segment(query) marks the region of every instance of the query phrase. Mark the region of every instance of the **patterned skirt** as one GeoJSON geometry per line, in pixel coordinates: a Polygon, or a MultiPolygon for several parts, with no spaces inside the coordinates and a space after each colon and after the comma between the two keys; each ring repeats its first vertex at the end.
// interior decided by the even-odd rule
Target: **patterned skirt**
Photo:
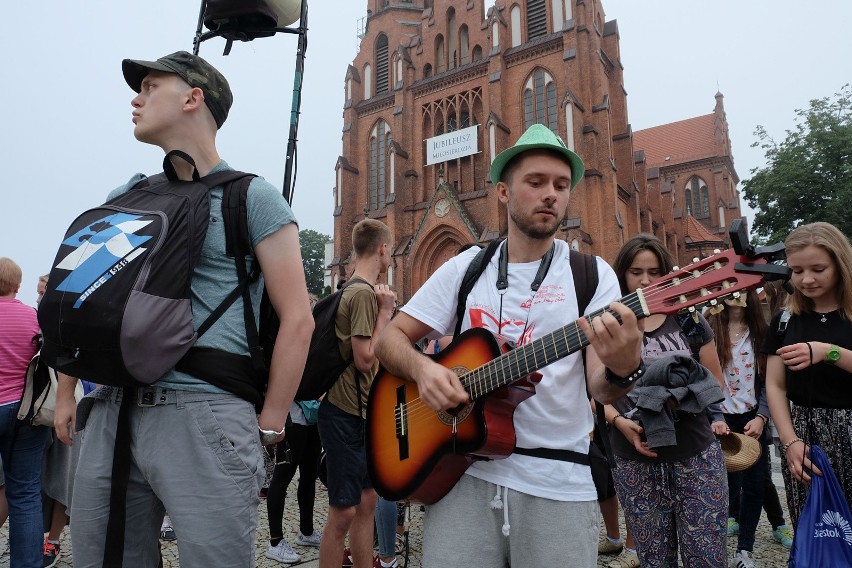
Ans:
{"type": "MultiPolygon", "coordinates": [[[[809,445],[818,445],[825,453],[851,507],[852,487],[852,409],[809,408],[792,404],[791,415],[796,433],[809,445]]],[[[788,469],[786,459],[782,459],[782,474],[785,486],[789,511],[793,525],[796,526],[808,492],[808,486],[792,478],[788,469]]]]}

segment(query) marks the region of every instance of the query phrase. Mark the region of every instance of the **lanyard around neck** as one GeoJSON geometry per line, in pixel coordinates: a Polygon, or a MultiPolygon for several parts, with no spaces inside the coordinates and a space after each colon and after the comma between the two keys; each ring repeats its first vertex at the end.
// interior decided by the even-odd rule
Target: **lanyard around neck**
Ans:
{"type": "MultiPolygon", "coordinates": [[[[508,240],[501,248],[498,262],[498,276],[496,285],[500,299],[500,308],[498,320],[498,333],[502,333],[502,322],[503,298],[508,287],[508,240]]],[[[533,300],[540,286],[547,274],[553,258],[555,247],[555,242],[551,246],[542,258],[535,277],[530,286],[531,296],[527,313],[527,317],[521,337],[526,330],[529,320],[529,315],[532,308],[533,300]]]]}
{"type": "MultiPolygon", "coordinates": [[[[501,296],[505,293],[508,287],[508,240],[500,250],[500,254],[498,262],[498,276],[496,284],[498,292],[501,296]]],[[[530,287],[533,294],[538,290],[548,271],[553,258],[555,247],[554,242],[542,258],[536,275],[530,287]]]]}

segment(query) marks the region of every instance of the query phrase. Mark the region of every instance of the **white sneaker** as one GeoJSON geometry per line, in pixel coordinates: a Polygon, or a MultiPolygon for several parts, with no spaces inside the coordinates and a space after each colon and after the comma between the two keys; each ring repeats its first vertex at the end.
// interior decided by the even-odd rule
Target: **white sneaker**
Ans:
{"type": "Polygon", "coordinates": [[[286,541],[282,539],[277,546],[268,545],[265,554],[266,557],[284,563],[292,563],[299,562],[301,559],[300,555],[294,551],[286,541]]]}
{"type": "Polygon", "coordinates": [[[755,568],[755,564],[753,560],[749,557],[749,553],[743,550],[739,550],[734,554],[729,563],[729,568],[755,568]]]}
{"type": "Polygon", "coordinates": [[[322,531],[315,530],[312,534],[308,536],[304,535],[299,531],[295,540],[295,544],[300,546],[319,547],[321,542],[322,535],[322,531]]]}

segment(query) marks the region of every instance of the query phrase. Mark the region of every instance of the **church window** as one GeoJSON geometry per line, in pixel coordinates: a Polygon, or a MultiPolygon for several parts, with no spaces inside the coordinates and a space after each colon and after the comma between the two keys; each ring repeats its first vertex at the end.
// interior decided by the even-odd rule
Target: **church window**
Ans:
{"type": "Polygon", "coordinates": [[[459,64],[464,65],[471,62],[470,54],[468,26],[464,25],[459,29],[459,64]]]}
{"type": "Polygon", "coordinates": [[[446,52],[443,35],[437,35],[435,42],[435,73],[441,73],[447,70],[446,52]]]}
{"type": "Polygon", "coordinates": [[[388,148],[392,140],[390,129],[385,121],[381,120],[373,128],[369,142],[370,164],[370,188],[369,203],[370,209],[376,209],[383,208],[386,203],[387,182],[388,174],[388,162],[387,158],[388,148]]]}
{"type": "Polygon", "coordinates": [[[529,128],[533,124],[538,123],[543,124],[555,132],[557,128],[557,118],[556,89],[555,84],[551,76],[539,67],[528,79],[523,95],[523,107],[525,128],[529,128]]]}
{"type": "Polygon", "coordinates": [[[521,32],[521,14],[519,6],[514,6],[511,10],[510,14],[511,28],[511,43],[512,47],[518,46],[522,43],[521,32]]]}
{"type": "Polygon", "coordinates": [[[708,218],[710,214],[709,207],[709,191],[705,181],[698,176],[693,176],[687,183],[684,193],[684,197],[686,209],[686,213],[696,218],[708,218]]]}
{"type": "Polygon", "coordinates": [[[388,39],[386,35],[382,34],[377,38],[376,51],[376,94],[380,94],[388,91],[389,66],[388,63],[388,39]]]}
{"type": "Polygon", "coordinates": [[[527,42],[537,37],[543,36],[547,34],[547,24],[545,0],[527,0],[527,42]]]}
{"type": "Polygon", "coordinates": [[[364,68],[364,99],[366,100],[372,97],[372,68],[368,63],[364,68]]]}

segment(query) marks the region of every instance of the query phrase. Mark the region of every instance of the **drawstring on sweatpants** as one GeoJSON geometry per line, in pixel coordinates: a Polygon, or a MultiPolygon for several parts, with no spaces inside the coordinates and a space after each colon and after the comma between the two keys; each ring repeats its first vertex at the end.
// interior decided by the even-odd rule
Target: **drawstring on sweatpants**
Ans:
{"type": "Polygon", "coordinates": [[[502,534],[508,537],[510,533],[508,494],[508,488],[504,486],[495,485],[496,489],[496,493],[490,504],[491,509],[496,510],[503,509],[504,523],[502,527],[502,534]],[[502,501],[501,498],[501,489],[502,491],[502,501]]]}

